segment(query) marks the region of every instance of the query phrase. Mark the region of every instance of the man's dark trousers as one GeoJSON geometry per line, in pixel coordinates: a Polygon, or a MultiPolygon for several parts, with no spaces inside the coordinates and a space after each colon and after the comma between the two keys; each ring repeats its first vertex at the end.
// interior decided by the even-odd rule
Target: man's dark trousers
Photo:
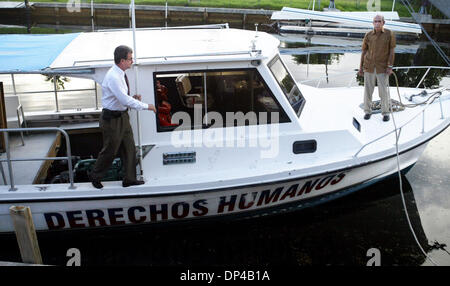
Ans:
{"type": "Polygon", "coordinates": [[[136,161],[135,144],[132,129],[129,120],[129,116],[127,112],[123,112],[122,115],[116,118],[112,118],[104,119],[103,114],[100,120],[100,127],[102,131],[103,139],[103,147],[99,154],[91,175],[93,179],[101,180],[107,171],[111,166],[113,161],[118,153],[122,161],[122,165],[124,169],[124,181],[136,181],[136,161]]]}

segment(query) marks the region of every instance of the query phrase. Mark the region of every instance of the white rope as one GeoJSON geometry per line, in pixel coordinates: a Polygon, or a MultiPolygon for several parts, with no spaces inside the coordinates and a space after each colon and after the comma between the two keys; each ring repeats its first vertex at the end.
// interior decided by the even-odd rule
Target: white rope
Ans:
{"type": "MultiPolygon", "coordinates": [[[[399,150],[398,145],[399,135],[393,114],[392,106],[390,104],[390,111],[395,130],[396,140],[395,144],[396,148],[397,171],[398,174],[400,190],[402,202],[404,209],[405,214],[408,222],[409,227],[418,246],[426,258],[430,260],[433,265],[438,266],[438,265],[424,250],[418,240],[411,223],[406,205],[403,190],[403,189],[400,166],[399,154],[399,150]]],[[[388,82],[387,86],[388,88],[388,93],[390,99],[390,95],[389,80],[387,80],[388,82]]],[[[398,89],[398,84],[397,87],[398,89]]]]}

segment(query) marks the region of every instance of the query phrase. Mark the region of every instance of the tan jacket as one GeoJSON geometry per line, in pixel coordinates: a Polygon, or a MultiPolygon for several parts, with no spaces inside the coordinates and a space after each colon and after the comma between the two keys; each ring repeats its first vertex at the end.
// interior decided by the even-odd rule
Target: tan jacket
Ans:
{"type": "Polygon", "coordinates": [[[393,65],[394,58],[390,63],[389,58],[390,50],[396,47],[396,41],[394,33],[392,31],[383,28],[380,33],[376,33],[374,30],[367,32],[363,40],[362,49],[363,51],[367,51],[364,58],[363,67],[363,71],[373,73],[376,67],[377,73],[384,73],[388,66],[389,65],[393,65]]]}

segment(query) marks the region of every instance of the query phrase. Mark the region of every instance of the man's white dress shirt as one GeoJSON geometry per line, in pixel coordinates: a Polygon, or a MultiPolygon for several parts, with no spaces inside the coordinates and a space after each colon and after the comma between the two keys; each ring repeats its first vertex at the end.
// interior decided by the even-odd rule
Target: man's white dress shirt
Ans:
{"type": "Polygon", "coordinates": [[[128,107],[134,109],[141,110],[148,109],[148,104],[139,101],[128,95],[128,88],[125,79],[125,72],[121,69],[115,64],[108,70],[108,71],[102,83],[102,106],[107,109],[117,111],[125,111],[128,107]]]}

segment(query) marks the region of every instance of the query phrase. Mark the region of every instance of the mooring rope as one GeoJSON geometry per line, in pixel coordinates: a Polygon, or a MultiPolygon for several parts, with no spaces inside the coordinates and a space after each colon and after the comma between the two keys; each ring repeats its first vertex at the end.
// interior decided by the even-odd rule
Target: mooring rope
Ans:
{"type": "MultiPolygon", "coordinates": [[[[416,243],[426,258],[430,260],[433,265],[437,266],[439,265],[425,252],[420,243],[412,226],[409,216],[405,201],[402,182],[400,165],[399,152],[398,144],[399,138],[399,133],[396,126],[395,119],[393,115],[393,111],[392,107],[390,107],[390,111],[395,130],[396,141],[395,144],[396,150],[397,170],[399,181],[399,185],[402,202],[404,210],[408,223],[410,229],[414,238],[416,243]]],[[[400,96],[397,77],[395,73],[393,72],[394,76],[396,80],[398,95],[400,99],[400,96]]],[[[389,83],[388,84],[388,91],[390,95],[389,83]]],[[[401,103],[401,98],[400,101],[401,103]]]]}

